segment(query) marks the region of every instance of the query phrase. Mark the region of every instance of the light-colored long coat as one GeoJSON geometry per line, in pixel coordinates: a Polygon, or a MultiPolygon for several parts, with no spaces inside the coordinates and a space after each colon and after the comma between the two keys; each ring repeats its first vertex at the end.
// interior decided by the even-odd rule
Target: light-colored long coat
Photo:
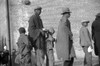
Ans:
{"type": "Polygon", "coordinates": [[[81,27],[80,32],[80,45],[83,46],[91,46],[92,44],[91,40],[91,36],[88,29],[85,27],[81,27]]]}
{"type": "Polygon", "coordinates": [[[58,27],[57,40],[56,48],[58,57],[60,60],[61,58],[65,61],[66,60],[70,60],[71,57],[75,57],[75,53],[73,45],[73,41],[71,40],[72,36],[72,34],[69,20],[63,16],[61,19],[61,20],[58,27]]]}

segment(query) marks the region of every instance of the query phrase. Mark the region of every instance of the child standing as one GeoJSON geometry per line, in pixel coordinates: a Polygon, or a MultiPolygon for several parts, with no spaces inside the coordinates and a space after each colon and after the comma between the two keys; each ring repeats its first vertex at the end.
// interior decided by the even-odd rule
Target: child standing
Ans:
{"type": "Polygon", "coordinates": [[[51,27],[48,31],[46,42],[47,48],[47,55],[49,66],[54,66],[54,52],[53,51],[55,39],[53,37],[53,33],[54,35],[55,31],[53,27],[51,27]]]}
{"type": "Polygon", "coordinates": [[[85,54],[84,61],[84,66],[92,66],[92,54],[89,50],[89,48],[93,49],[92,48],[91,36],[87,27],[88,27],[88,25],[89,21],[82,21],[82,26],[80,30],[80,44],[85,54]]]}
{"type": "Polygon", "coordinates": [[[26,33],[26,31],[24,27],[20,27],[19,29],[20,37],[18,38],[17,47],[18,45],[18,50],[17,55],[15,59],[15,63],[21,64],[19,65],[21,66],[30,66],[31,64],[31,45],[28,39],[28,36],[24,33],[26,33]]]}

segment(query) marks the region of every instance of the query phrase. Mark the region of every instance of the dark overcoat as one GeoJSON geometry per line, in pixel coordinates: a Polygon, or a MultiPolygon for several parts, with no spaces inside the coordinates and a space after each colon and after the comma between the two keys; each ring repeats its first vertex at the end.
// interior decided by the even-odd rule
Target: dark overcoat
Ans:
{"type": "Polygon", "coordinates": [[[96,18],[94,22],[92,24],[92,37],[94,41],[95,54],[100,56],[100,17],[98,18],[96,18]]]}
{"type": "Polygon", "coordinates": [[[71,57],[75,57],[75,53],[73,45],[73,41],[71,40],[72,36],[72,34],[69,20],[64,17],[62,17],[58,27],[57,40],[56,48],[57,52],[57,55],[60,60],[61,58],[65,61],[66,60],[70,60],[71,57]]]}
{"type": "Polygon", "coordinates": [[[29,21],[28,33],[29,31],[29,38],[32,44],[32,46],[34,46],[35,48],[40,45],[37,45],[34,43],[37,39],[41,37],[40,35],[41,33],[40,29],[41,31],[43,27],[43,25],[42,21],[40,17],[41,16],[36,15],[32,15],[29,20],[28,23],[29,21]]]}
{"type": "Polygon", "coordinates": [[[41,19],[40,16],[36,15],[32,15],[29,20],[28,23],[29,21],[29,25],[28,29],[30,37],[32,37],[34,41],[37,39],[40,34],[40,29],[44,28],[43,27],[43,24],[41,19]]]}

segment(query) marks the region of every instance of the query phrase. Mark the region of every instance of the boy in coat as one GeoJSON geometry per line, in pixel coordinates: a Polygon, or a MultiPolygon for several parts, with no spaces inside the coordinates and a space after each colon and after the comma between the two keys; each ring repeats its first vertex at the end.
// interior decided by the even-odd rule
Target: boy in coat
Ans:
{"type": "Polygon", "coordinates": [[[52,27],[48,30],[46,42],[47,48],[46,46],[47,50],[47,55],[49,66],[54,66],[54,52],[53,51],[55,39],[53,37],[53,33],[54,35],[55,31],[53,27],[52,27]]]}
{"type": "Polygon", "coordinates": [[[83,49],[84,53],[85,53],[84,62],[84,66],[92,66],[92,56],[91,52],[88,51],[89,47],[93,48],[92,47],[91,36],[87,27],[89,22],[90,21],[82,21],[82,26],[80,30],[80,44],[83,49]]]}
{"type": "Polygon", "coordinates": [[[25,35],[25,31],[26,32],[24,27],[20,27],[22,28],[19,28],[20,37],[18,38],[17,47],[18,45],[18,50],[17,55],[15,59],[15,63],[21,64],[19,65],[21,66],[31,66],[31,45],[28,39],[28,37],[29,36],[25,35]]]}

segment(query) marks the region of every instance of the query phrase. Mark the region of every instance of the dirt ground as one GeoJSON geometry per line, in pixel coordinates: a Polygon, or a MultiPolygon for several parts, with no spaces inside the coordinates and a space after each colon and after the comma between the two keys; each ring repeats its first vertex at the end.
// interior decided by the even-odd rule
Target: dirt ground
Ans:
{"type": "MultiPolygon", "coordinates": [[[[72,66],[85,66],[83,65],[84,57],[84,52],[82,50],[78,51],[80,50],[76,50],[76,54],[77,58],[75,58],[74,65],[72,66]]],[[[94,52],[92,55],[92,65],[94,66],[98,66],[98,57],[94,55],[94,52]]],[[[55,64],[55,66],[63,66],[63,62],[61,61],[56,61],[55,64]]],[[[13,62],[11,63],[15,66],[20,66],[14,63],[15,54],[14,56],[13,54],[13,58],[12,60],[13,62]]]]}
{"type": "MultiPolygon", "coordinates": [[[[81,58],[79,59],[75,59],[74,66],[85,66],[83,64],[83,60],[85,59],[81,58]]],[[[93,57],[92,60],[92,65],[94,66],[98,66],[98,58],[97,57],[93,57]]]]}
{"type": "MultiPolygon", "coordinates": [[[[82,50],[78,51],[80,50],[76,50],[76,54],[77,58],[75,58],[74,65],[72,66],[84,66],[83,62],[84,60],[84,52],[82,50]]],[[[92,54],[92,65],[95,66],[100,66],[98,65],[99,61],[98,63],[98,57],[94,55],[94,51],[92,54]]],[[[62,66],[62,62],[60,61],[58,62],[56,62],[56,66],[62,66]]]]}
{"type": "MultiPolygon", "coordinates": [[[[85,59],[81,58],[77,58],[76,60],[75,58],[74,65],[72,66],[85,66],[83,64],[83,60],[85,59]]],[[[98,58],[97,57],[93,57],[92,61],[92,65],[95,66],[99,66],[98,63],[98,58]]],[[[57,62],[55,66],[62,66],[62,62],[58,61],[60,62],[57,62]]]]}

